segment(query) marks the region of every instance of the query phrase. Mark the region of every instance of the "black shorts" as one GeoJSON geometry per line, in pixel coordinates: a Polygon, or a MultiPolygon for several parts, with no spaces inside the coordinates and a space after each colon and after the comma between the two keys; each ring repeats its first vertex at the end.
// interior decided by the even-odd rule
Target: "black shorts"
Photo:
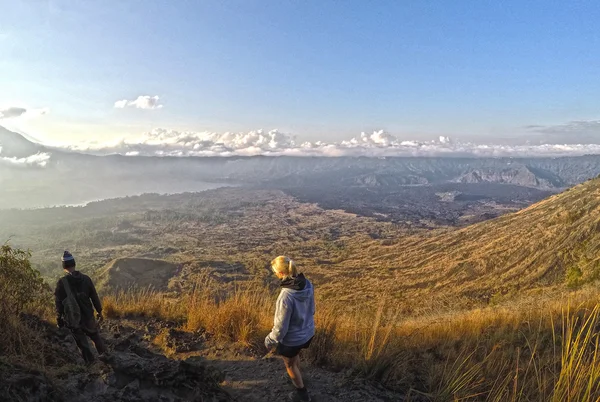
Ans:
{"type": "Polygon", "coordinates": [[[292,358],[298,355],[301,349],[307,349],[310,345],[313,338],[310,338],[305,344],[298,346],[287,346],[280,343],[277,347],[276,352],[277,355],[280,355],[288,358],[292,358]]]}

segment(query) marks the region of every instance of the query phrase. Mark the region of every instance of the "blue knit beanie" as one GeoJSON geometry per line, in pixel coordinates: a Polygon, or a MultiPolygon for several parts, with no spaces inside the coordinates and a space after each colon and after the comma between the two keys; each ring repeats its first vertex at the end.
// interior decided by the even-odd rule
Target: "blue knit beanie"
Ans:
{"type": "Polygon", "coordinates": [[[64,269],[71,268],[75,267],[76,265],[75,259],[69,251],[64,251],[64,253],[62,257],[62,265],[64,269]]]}

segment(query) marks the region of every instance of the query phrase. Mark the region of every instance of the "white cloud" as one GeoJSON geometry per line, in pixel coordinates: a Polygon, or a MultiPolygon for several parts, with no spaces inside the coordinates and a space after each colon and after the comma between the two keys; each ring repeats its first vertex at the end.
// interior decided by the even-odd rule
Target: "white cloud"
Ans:
{"type": "Polygon", "coordinates": [[[50,113],[48,108],[31,108],[11,106],[6,107],[0,107],[0,119],[4,119],[22,117],[36,117],[50,113]]]}
{"type": "Polygon", "coordinates": [[[135,139],[122,139],[112,143],[105,144],[91,143],[69,146],[73,150],[100,153],[119,153],[132,155],[190,156],[235,155],[275,154],[296,147],[293,137],[275,130],[267,131],[257,130],[244,133],[184,132],[158,128],[146,133],[135,139]]]}
{"type": "Polygon", "coordinates": [[[132,107],[140,109],[159,109],[163,107],[163,105],[159,103],[159,96],[140,95],[137,99],[133,100],[120,100],[114,103],[114,107],[119,108],[132,107]]]}
{"type": "Polygon", "coordinates": [[[268,131],[260,130],[239,133],[229,132],[222,133],[206,132],[184,132],[159,128],[132,139],[122,139],[113,143],[106,144],[92,143],[69,146],[71,150],[100,154],[116,153],[131,156],[143,155],[152,156],[243,156],[262,155],[275,156],[279,155],[300,156],[366,156],[379,157],[412,156],[497,157],[512,157],[541,156],[552,157],[591,154],[600,154],[600,144],[561,144],[519,145],[477,144],[469,142],[462,142],[445,137],[429,141],[403,140],[383,131],[376,131],[370,134],[362,133],[356,137],[342,142],[325,142],[321,141],[297,143],[294,136],[275,130],[268,131]]]}
{"type": "Polygon", "coordinates": [[[45,167],[49,161],[51,156],[49,153],[39,153],[22,158],[12,157],[1,157],[2,149],[0,146],[0,165],[7,165],[19,167],[32,167],[30,166],[39,167],[45,167]]]}
{"type": "Polygon", "coordinates": [[[8,108],[0,109],[0,119],[17,117],[21,116],[27,112],[28,111],[24,108],[18,107],[6,107],[8,108]]]}

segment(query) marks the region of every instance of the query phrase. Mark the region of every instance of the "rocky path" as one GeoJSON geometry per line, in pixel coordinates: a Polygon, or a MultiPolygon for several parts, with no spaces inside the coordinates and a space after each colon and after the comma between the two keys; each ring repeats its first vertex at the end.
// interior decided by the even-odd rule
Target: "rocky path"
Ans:
{"type": "MultiPolygon", "coordinates": [[[[176,325],[153,320],[122,321],[118,320],[105,322],[102,327],[102,335],[110,352],[90,367],[85,367],[69,331],[57,329],[48,323],[37,319],[30,323],[48,342],[51,348],[42,352],[53,356],[54,366],[47,367],[45,372],[22,365],[4,363],[0,358],[0,400],[59,402],[110,402],[117,401],[140,402],[227,402],[231,401],[250,402],[284,402],[293,388],[281,360],[275,357],[264,358],[250,349],[238,345],[222,344],[212,340],[204,333],[190,333],[177,330],[176,325]]],[[[356,377],[349,372],[334,372],[305,364],[302,371],[314,402],[371,401],[406,401],[403,397],[375,384],[356,377]]]]}
{"type": "Polygon", "coordinates": [[[34,316],[23,316],[23,322],[36,332],[43,341],[39,352],[45,356],[46,367],[35,366],[24,361],[0,359],[0,401],[31,402],[185,402],[228,402],[234,400],[219,384],[224,380],[223,373],[198,356],[181,359],[170,358],[151,347],[156,325],[152,327],[138,324],[131,326],[115,322],[105,324],[102,333],[109,351],[90,366],[85,365],[69,331],[65,329],[60,329],[34,316]]]}
{"type": "MultiPolygon", "coordinates": [[[[225,375],[220,385],[226,391],[238,402],[272,402],[287,401],[287,396],[294,388],[287,374],[282,359],[275,357],[264,358],[259,351],[255,351],[247,347],[230,344],[226,345],[204,339],[194,339],[190,334],[172,330],[169,343],[178,358],[187,358],[200,355],[209,366],[217,368],[225,375]]],[[[304,363],[302,368],[306,385],[314,402],[371,401],[404,401],[403,396],[386,389],[379,384],[370,382],[352,375],[351,371],[341,372],[334,372],[304,363]]]]}
{"type": "MultiPolygon", "coordinates": [[[[206,356],[207,361],[222,371],[225,375],[225,380],[220,384],[236,401],[253,402],[273,402],[286,401],[288,395],[294,388],[286,374],[283,362],[278,358],[263,359],[230,350],[212,351],[206,356]]],[[[335,373],[324,369],[303,364],[303,371],[305,382],[314,402],[373,401],[403,401],[402,396],[353,376],[348,372],[335,373]]]]}
{"type": "MultiPolygon", "coordinates": [[[[158,334],[162,332],[163,336],[160,342],[172,359],[193,359],[200,358],[208,367],[215,368],[221,373],[220,386],[233,400],[243,402],[274,402],[287,401],[287,396],[294,388],[286,373],[282,359],[275,357],[263,358],[260,353],[239,345],[223,344],[207,338],[206,334],[201,333],[193,334],[176,330],[176,326],[164,327],[165,323],[155,322],[145,323],[140,328],[140,322],[119,323],[106,333],[107,337],[114,337],[116,331],[143,341],[151,350],[158,334]]],[[[403,397],[378,385],[352,375],[349,371],[338,373],[304,364],[303,371],[313,402],[371,401],[376,402],[391,401],[405,401],[403,397]]]]}

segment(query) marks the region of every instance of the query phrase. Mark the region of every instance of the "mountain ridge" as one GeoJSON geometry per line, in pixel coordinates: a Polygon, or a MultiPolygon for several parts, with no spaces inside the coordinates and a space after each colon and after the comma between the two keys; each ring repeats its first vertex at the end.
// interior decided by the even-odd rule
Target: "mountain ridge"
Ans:
{"type": "Polygon", "coordinates": [[[561,157],[503,158],[446,157],[288,156],[224,156],[201,157],[94,155],[57,149],[29,141],[21,135],[2,128],[0,132],[0,174],[0,208],[31,207],[66,204],[76,204],[93,200],[140,194],[146,192],[169,193],[174,188],[168,183],[182,183],[176,191],[197,191],[201,183],[216,185],[237,185],[285,189],[319,186],[324,189],[339,188],[394,189],[457,183],[485,184],[489,183],[514,185],[552,191],[561,190],[600,174],[600,155],[561,157]],[[69,180],[70,188],[77,190],[75,197],[57,197],[55,189],[64,186],[65,180],[69,180]],[[44,154],[43,163],[36,163],[36,158],[27,158],[37,154],[44,154]],[[41,205],[30,205],[32,200],[40,200],[41,205]]]}

